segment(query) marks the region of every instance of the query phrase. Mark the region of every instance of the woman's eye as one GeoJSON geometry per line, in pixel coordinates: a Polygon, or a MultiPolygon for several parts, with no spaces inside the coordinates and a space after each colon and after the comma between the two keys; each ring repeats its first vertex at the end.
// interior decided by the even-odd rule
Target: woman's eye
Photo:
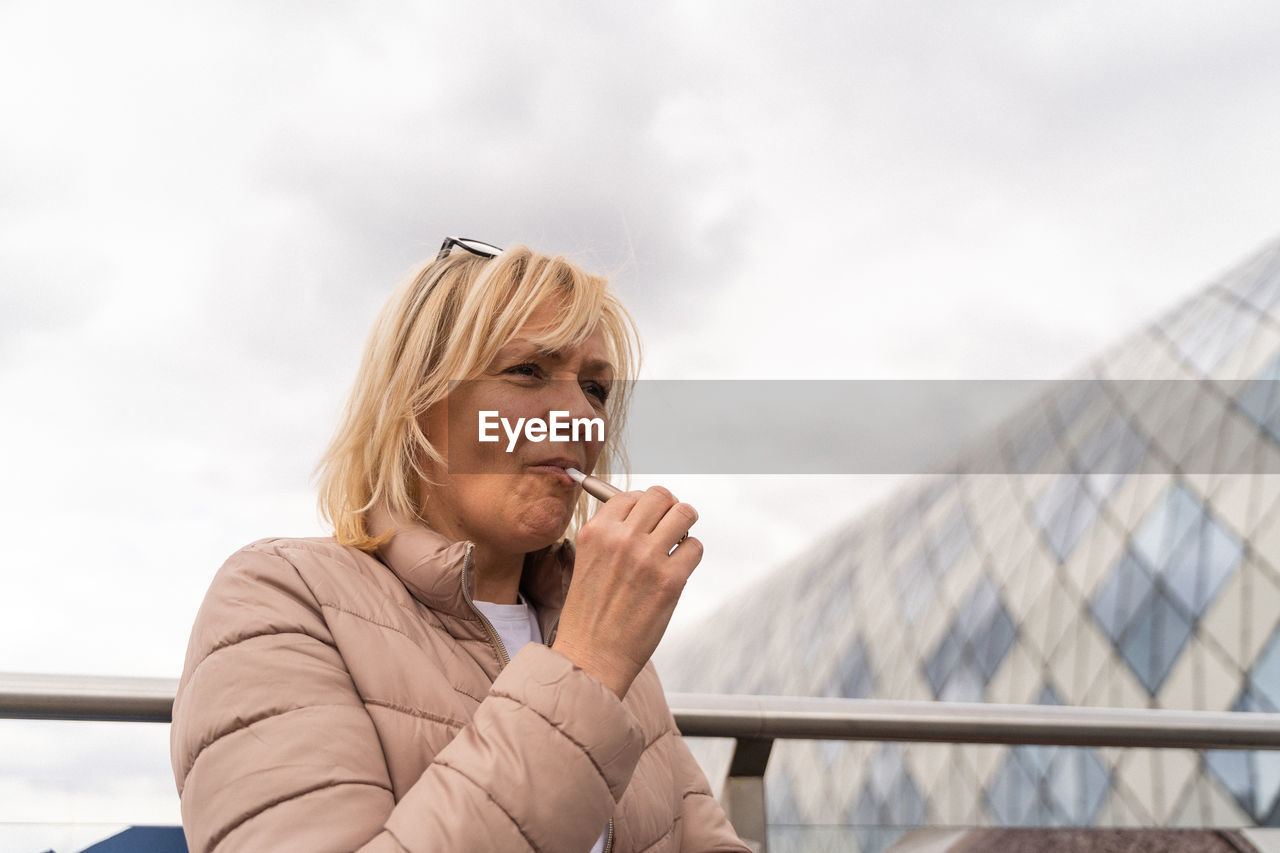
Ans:
{"type": "Polygon", "coordinates": [[[583,388],[589,394],[597,398],[599,402],[604,403],[608,398],[610,391],[608,387],[596,382],[589,382],[584,384],[583,388]]]}
{"type": "Polygon", "coordinates": [[[541,374],[541,368],[535,363],[521,363],[508,368],[505,372],[509,374],[532,377],[539,377],[541,374]]]}

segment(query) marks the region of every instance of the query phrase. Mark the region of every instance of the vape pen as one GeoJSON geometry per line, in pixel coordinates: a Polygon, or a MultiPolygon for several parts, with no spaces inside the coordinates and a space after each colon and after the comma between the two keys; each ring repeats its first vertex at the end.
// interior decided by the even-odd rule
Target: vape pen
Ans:
{"type": "Polygon", "coordinates": [[[574,468],[570,467],[565,469],[567,474],[588,493],[602,502],[606,502],[611,498],[622,492],[622,490],[599,478],[584,473],[574,468]]]}
{"type": "MultiPolygon", "coordinates": [[[[570,467],[565,469],[566,473],[588,493],[602,502],[606,501],[622,492],[622,490],[599,478],[584,473],[574,468],[570,467]]],[[[676,544],[684,543],[688,536],[687,531],[676,544]]]]}

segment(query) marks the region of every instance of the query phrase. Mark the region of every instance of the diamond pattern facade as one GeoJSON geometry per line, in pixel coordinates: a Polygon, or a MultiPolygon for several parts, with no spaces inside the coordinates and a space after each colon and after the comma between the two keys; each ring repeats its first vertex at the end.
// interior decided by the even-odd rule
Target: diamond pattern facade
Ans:
{"type": "MultiPolygon", "coordinates": [[[[1034,746],[1011,748],[987,790],[987,805],[999,824],[1007,826],[1079,826],[1092,824],[1111,787],[1110,774],[1093,749],[1034,746]]],[[[1061,704],[1052,688],[1045,687],[1037,704],[1061,704]]]]}
{"type": "MultiPolygon", "coordinates": [[[[668,689],[681,691],[1280,712],[1280,247],[1280,240],[1096,360],[1080,380],[1056,385],[939,475],[919,478],[894,499],[815,546],[713,619],[717,629],[664,645],[658,660],[668,689]]],[[[846,828],[839,849],[880,850],[914,825],[1280,825],[1280,753],[1257,752],[777,742],[765,782],[776,823],[846,828]]],[[[723,778],[728,745],[695,744],[711,778],[723,778]]],[[[787,828],[779,825],[775,847],[787,849],[787,828]]]]}

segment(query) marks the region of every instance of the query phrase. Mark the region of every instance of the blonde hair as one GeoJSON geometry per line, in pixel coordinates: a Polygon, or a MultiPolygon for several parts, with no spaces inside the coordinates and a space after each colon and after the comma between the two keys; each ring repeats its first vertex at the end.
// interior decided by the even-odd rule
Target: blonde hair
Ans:
{"type": "MultiPolygon", "coordinates": [[[[551,352],[580,344],[599,327],[616,374],[606,405],[611,430],[594,470],[599,477],[627,469],[621,439],[630,387],[640,360],[635,323],[601,276],[589,274],[560,256],[547,256],[518,245],[489,260],[457,248],[445,258],[425,264],[390,296],[372,329],[343,419],[317,468],[320,514],[333,528],[337,541],[369,552],[375,549],[391,535],[371,536],[366,513],[380,502],[396,516],[420,518],[426,498],[418,484],[428,480],[424,459],[441,465],[445,461],[423,432],[418,419],[434,405],[447,397],[454,382],[478,377],[539,306],[549,303],[559,307],[557,322],[532,343],[551,352]]],[[[586,519],[588,499],[585,492],[579,499],[569,530],[571,537],[586,519]]]]}

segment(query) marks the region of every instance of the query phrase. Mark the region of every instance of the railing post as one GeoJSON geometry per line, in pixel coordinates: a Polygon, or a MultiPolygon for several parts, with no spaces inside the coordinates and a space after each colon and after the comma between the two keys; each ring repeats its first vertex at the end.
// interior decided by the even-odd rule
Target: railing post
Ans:
{"type": "Polygon", "coordinates": [[[721,797],[721,804],[729,820],[740,837],[759,853],[768,853],[767,816],[765,796],[764,776],[773,743],[771,738],[735,739],[734,752],[721,797]]]}

